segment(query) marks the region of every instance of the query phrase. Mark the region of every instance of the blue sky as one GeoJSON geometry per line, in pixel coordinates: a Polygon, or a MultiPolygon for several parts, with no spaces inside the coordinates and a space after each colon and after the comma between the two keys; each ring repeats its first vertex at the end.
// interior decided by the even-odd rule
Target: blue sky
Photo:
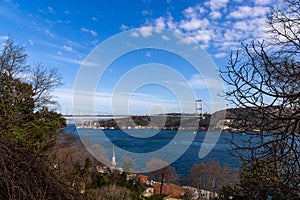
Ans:
{"type": "MultiPolygon", "coordinates": [[[[101,1],[68,1],[64,0],[58,1],[51,0],[35,1],[31,0],[23,1],[3,0],[0,4],[0,38],[2,42],[10,36],[19,44],[25,45],[29,56],[29,63],[41,63],[46,67],[56,67],[63,77],[65,85],[55,91],[61,106],[61,111],[70,113],[72,109],[73,86],[82,62],[97,45],[116,34],[136,28],[140,28],[136,36],[147,37],[155,27],[170,29],[185,35],[187,44],[192,41],[198,44],[208,53],[218,69],[223,69],[227,62],[230,51],[235,50],[241,42],[245,42],[254,39],[260,39],[266,37],[266,30],[265,17],[271,6],[278,3],[274,0],[206,0],[202,1],[188,0],[139,0],[123,1],[119,0],[101,1]]],[[[167,65],[182,73],[195,91],[198,98],[204,99],[204,111],[211,111],[208,88],[203,88],[201,78],[189,65],[185,60],[161,51],[150,49],[145,49],[130,53],[113,62],[103,77],[103,82],[96,92],[95,97],[97,104],[94,108],[99,112],[112,112],[107,108],[111,100],[113,87],[122,76],[131,69],[139,65],[147,63],[158,63],[167,65]]],[[[154,112],[179,112],[178,103],[174,103],[176,96],[166,88],[162,88],[155,84],[140,87],[132,97],[133,103],[128,106],[131,113],[138,113],[142,114],[154,112]]],[[[189,112],[193,111],[192,105],[189,112]]]]}

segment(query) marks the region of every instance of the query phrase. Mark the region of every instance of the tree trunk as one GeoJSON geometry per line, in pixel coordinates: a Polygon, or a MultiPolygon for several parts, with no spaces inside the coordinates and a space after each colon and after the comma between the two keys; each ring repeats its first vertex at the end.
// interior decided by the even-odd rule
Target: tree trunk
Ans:
{"type": "Polygon", "coordinates": [[[163,185],[164,181],[164,172],[161,177],[161,181],[160,190],[160,194],[162,194],[163,185]]]}

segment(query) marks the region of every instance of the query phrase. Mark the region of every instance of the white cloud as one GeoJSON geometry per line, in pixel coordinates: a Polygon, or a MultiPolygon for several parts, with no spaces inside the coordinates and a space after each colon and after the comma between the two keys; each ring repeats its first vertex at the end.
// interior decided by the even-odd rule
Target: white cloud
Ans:
{"type": "MultiPolygon", "coordinates": [[[[266,36],[266,17],[271,5],[267,3],[274,0],[263,0],[258,6],[258,1],[250,6],[239,6],[241,2],[237,3],[232,3],[229,9],[229,0],[209,0],[204,3],[199,3],[194,6],[190,6],[183,10],[180,20],[175,19],[170,11],[166,13],[167,17],[159,17],[153,20],[147,19],[145,24],[142,28],[143,30],[140,32],[132,34],[136,37],[139,35],[143,35],[145,37],[150,36],[155,29],[144,27],[146,25],[154,27],[157,26],[168,28],[184,35],[186,37],[181,41],[188,44],[195,42],[204,48],[215,47],[217,52],[224,52],[236,49],[241,42],[245,42],[251,39],[260,39],[266,36]]],[[[215,57],[220,57],[225,55],[223,54],[216,54],[214,53],[215,57]]]]}
{"type": "Polygon", "coordinates": [[[62,52],[61,51],[57,51],[58,56],[59,55],[62,55],[62,52]]]}
{"type": "Polygon", "coordinates": [[[155,26],[163,29],[166,27],[165,20],[163,17],[160,17],[156,19],[155,22],[155,26]]]}
{"type": "Polygon", "coordinates": [[[261,17],[265,16],[269,9],[268,7],[257,7],[243,6],[239,6],[238,9],[230,13],[229,16],[230,17],[238,19],[250,18],[261,17]]]}
{"type": "Polygon", "coordinates": [[[189,7],[183,11],[183,15],[187,18],[191,19],[194,18],[199,18],[197,17],[201,16],[201,14],[205,13],[205,9],[198,4],[196,6],[190,7],[189,7]]]}
{"type": "Polygon", "coordinates": [[[147,57],[151,57],[151,52],[149,51],[147,51],[145,55],[147,57]]]}
{"type": "Polygon", "coordinates": [[[228,41],[238,41],[242,39],[242,38],[246,36],[244,32],[236,29],[238,28],[236,27],[232,29],[229,29],[225,30],[224,37],[225,40],[228,41]]]}
{"type": "Polygon", "coordinates": [[[70,46],[64,45],[63,48],[68,51],[69,51],[69,52],[73,50],[74,49],[70,46]]]}
{"type": "Polygon", "coordinates": [[[44,10],[40,9],[38,9],[38,12],[43,13],[44,13],[44,10]]]}
{"type": "Polygon", "coordinates": [[[40,45],[44,46],[58,49],[62,49],[63,47],[62,46],[55,43],[51,43],[47,41],[42,41],[44,40],[40,41],[36,41],[36,43],[38,43],[40,45]]]}
{"type": "Polygon", "coordinates": [[[163,35],[162,38],[167,41],[170,39],[166,36],[164,35],[163,35]]]}
{"type": "Polygon", "coordinates": [[[189,81],[191,86],[193,87],[191,88],[198,89],[206,89],[207,87],[207,86],[203,78],[203,76],[202,78],[199,74],[196,74],[192,75],[192,76],[189,81]]]}
{"type": "Polygon", "coordinates": [[[9,38],[9,36],[5,35],[4,36],[0,36],[0,40],[8,40],[9,38]]]}
{"type": "Polygon", "coordinates": [[[221,12],[217,11],[213,11],[209,14],[212,19],[220,19],[222,16],[221,12]]]}
{"type": "Polygon", "coordinates": [[[139,30],[141,35],[144,37],[148,37],[152,35],[153,27],[141,27],[139,30]]]}
{"type": "Polygon", "coordinates": [[[200,28],[205,28],[209,25],[209,21],[205,18],[206,19],[194,19],[194,18],[190,20],[182,20],[180,23],[179,27],[187,31],[191,31],[196,30],[200,28]]]}
{"type": "Polygon", "coordinates": [[[55,37],[55,35],[47,29],[46,31],[45,29],[45,33],[48,37],[49,36],[53,38],[55,37]]]}
{"type": "Polygon", "coordinates": [[[198,30],[196,31],[190,32],[185,34],[185,37],[182,38],[181,41],[186,44],[196,43],[200,43],[201,47],[205,49],[208,47],[208,44],[214,34],[212,30],[198,30]]]}
{"type": "Polygon", "coordinates": [[[223,87],[223,83],[218,80],[211,78],[204,78],[199,74],[194,74],[189,80],[190,85],[195,89],[202,89],[217,88],[221,88],[223,87]]]}
{"type": "Polygon", "coordinates": [[[240,41],[227,41],[225,40],[220,43],[218,43],[218,45],[219,49],[218,50],[222,51],[226,51],[230,50],[228,51],[236,50],[236,48],[240,45],[240,41]]]}
{"type": "Polygon", "coordinates": [[[178,29],[177,28],[177,23],[173,21],[175,20],[173,18],[169,13],[168,19],[167,17],[166,23],[169,29],[174,30],[178,29]]]}
{"type": "Polygon", "coordinates": [[[194,18],[195,17],[194,14],[195,12],[195,8],[193,7],[189,7],[183,11],[184,15],[188,17],[194,18]]]}
{"type": "Polygon", "coordinates": [[[260,38],[265,36],[267,30],[265,18],[254,18],[254,19],[250,19],[238,21],[233,24],[233,30],[235,30],[235,37],[238,39],[242,39],[253,38],[260,39],[260,38]],[[236,37],[239,36],[241,37],[236,37]]]}
{"type": "Polygon", "coordinates": [[[151,16],[152,14],[152,10],[143,10],[142,13],[143,16],[151,16]]]}
{"type": "Polygon", "coordinates": [[[210,0],[210,1],[205,3],[205,5],[209,6],[211,10],[218,10],[227,6],[227,3],[230,1],[228,0],[210,0]]]}
{"type": "Polygon", "coordinates": [[[130,36],[134,37],[138,37],[140,35],[136,32],[132,32],[130,36]]]}
{"type": "Polygon", "coordinates": [[[98,35],[96,31],[82,27],[80,30],[83,32],[89,33],[90,34],[95,37],[98,35]]]}
{"type": "Polygon", "coordinates": [[[32,40],[28,40],[28,41],[30,45],[34,45],[34,42],[32,40]]]}
{"type": "Polygon", "coordinates": [[[68,15],[72,13],[70,12],[72,11],[66,10],[65,9],[64,14],[68,15]]]}
{"type": "Polygon", "coordinates": [[[97,46],[99,44],[99,40],[97,39],[96,39],[91,42],[94,46],[97,46]]]}
{"type": "Polygon", "coordinates": [[[62,20],[58,19],[59,20],[50,20],[46,19],[46,23],[50,25],[51,26],[56,25],[54,24],[59,24],[63,23],[62,20]]]}
{"type": "Polygon", "coordinates": [[[71,58],[66,57],[62,56],[57,56],[58,55],[50,57],[55,60],[60,61],[71,64],[81,65],[82,64],[82,60],[71,58]]]}
{"type": "Polygon", "coordinates": [[[74,97],[74,89],[57,89],[53,92],[61,106],[61,112],[70,114],[87,113],[91,113],[94,111],[98,113],[112,113],[114,112],[118,114],[146,114],[144,113],[150,114],[155,108],[159,107],[163,109],[159,109],[160,113],[164,111],[167,112],[172,112],[176,111],[179,112],[183,109],[193,111],[194,105],[189,102],[186,106],[184,103],[186,102],[179,102],[175,99],[166,99],[159,96],[154,95],[146,93],[129,93],[131,94],[123,93],[113,94],[109,91],[103,92],[99,92],[91,93],[83,91],[77,91],[74,97]],[[87,100],[93,98],[95,102],[98,102],[94,104],[95,110],[90,110],[90,106],[86,104],[87,100]],[[74,98],[76,98],[77,105],[81,107],[76,108],[72,106],[73,104],[74,98]],[[113,100],[114,104],[111,104],[113,100]]]}
{"type": "Polygon", "coordinates": [[[260,5],[268,5],[272,3],[272,0],[254,0],[255,4],[260,5]]]}
{"type": "MultiPolygon", "coordinates": [[[[249,21],[244,20],[242,21],[238,21],[234,23],[234,28],[238,30],[242,30],[244,31],[249,30],[250,27],[248,26],[250,25],[249,21]]],[[[233,30],[227,30],[230,31],[229,33],[231,34],[230,32],[233,30]]]]}
{"type": "Polygon", "coordinates": [[[187,37],[183,37],[181,40],[182,42],[186,44],[190,44],[196,41],[191,37],[185,36],[187,37]]]}
{"type": "Polygon", "coordinates": [[[51,14],[55,14],[55,13],[54,9],[50,6],[48,8],[48,12],[51,14]]]}
{"type": "Polygon", "coordinates": [[[202,42],[206,44],[209,42],[214,34],[212,30],[200,30],[196,31],[194,35],[194,39],[198,42],[202,42]]]}
{"type": "Polygon", "coordinates": [[[228,56],[228,54],[223,52],[219,53],[218,53],[213,56],[216,58],[223,58],[227,56],[228,56]]]}
{"type": "Polygon", "coordinates": [[[97,32],[92,30],[90,30],[90,32],[95,38],[97,36],[97,32]]]}
{"type": "Polygon", "coordinates": [[[98,18],[94,17],[92,17],[92,21],[97,22],[98,20],[98,18]]]}
{"type": "Polygon", "coordinates": [[[129,27],[123,24],[120,26],[120,30],[123,31],[130,29],[129,28],[129,27]]]}

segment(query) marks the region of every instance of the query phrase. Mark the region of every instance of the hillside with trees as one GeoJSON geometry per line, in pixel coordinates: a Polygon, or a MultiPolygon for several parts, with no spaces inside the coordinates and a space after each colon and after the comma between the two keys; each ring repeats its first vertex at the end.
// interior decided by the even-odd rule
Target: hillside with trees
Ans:
{"type": "Polygon", "coordinates": [[[54,88],[61,84],[61,79],[55,69],[46,69],[41,66],[29,66],[26,61],[27,55],[24,48],[16,44],[11,40],[7,40],[1,52],[0,59],[0,140],[1,147],[0,166],[0,193],[1,199],[68,199],[71,192],[55,175],[47,161],[47,155],[56,143],[56,137],[60,132],[60,128],[65,127],[65,119],[59,114],[47,108],[55,103],[51,97],[51,93],[54,88]]]}

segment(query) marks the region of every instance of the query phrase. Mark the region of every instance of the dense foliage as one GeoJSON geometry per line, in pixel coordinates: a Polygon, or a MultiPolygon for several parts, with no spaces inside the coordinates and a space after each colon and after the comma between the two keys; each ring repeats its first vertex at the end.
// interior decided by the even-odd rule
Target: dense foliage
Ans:
{"type": "Polygon", "coordinates": [[[61,128],[65,126],[65,120],[57,113],[48,109],[49,103],[54,103],[49,95],[51,90],[56,86],[60,84],[60,79],[54,70],[48,70],[27,65],[26,60],[27,56],[23,47],[16,45],[11,40],[7,40],[3,47],[0,56],[0,143],[0,199],[66,199],[70,198],[70,190],[62,183],[56,179],[50,165],[46,162],[47,158],[47,153],[55,144],[57,135],[61,128]],[[50,101],[43,101],[47,97],[50,101]]]}
{"type": "Polygon", "coordinates": [[[13,141],[9,138],[2,135],[0,137],[0,200],[17,200],[26,199],[31,200],[42,199],[61,199],[59,200],[71,199],[72,195],[70,189],[60,181],[58,180],[49,166],[45,161],[43,156],[13,141]]]}
{"type": "Polygon", "coordinates": [[[57,113],[48,109],[49,103],[53,104],[54,102],[49,94],[53,89],[61,83],[60,77],[52,69],[48,70],[41,67],[27,65],[26,61],[27,55],[25,52],[24,48],[14,44],[12,40],[7,40],[0,55],[0,130],[0,134],[10,137],[10,139],[31,149],[38,152],[44,151],[54,144],[57,132],[60,128],[65,126],[65,120],[57,113]],[[47,98],[47,103],[45,100],[47,98]]]}

